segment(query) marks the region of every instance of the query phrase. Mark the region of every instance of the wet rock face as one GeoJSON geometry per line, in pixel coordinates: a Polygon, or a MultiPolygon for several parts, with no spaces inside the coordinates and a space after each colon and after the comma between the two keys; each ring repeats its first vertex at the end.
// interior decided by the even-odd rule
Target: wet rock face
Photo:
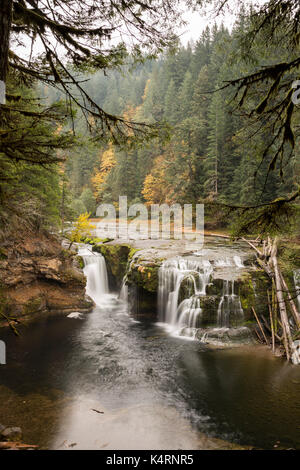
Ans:
{"type": "Polygon", "coordinates": [[[128,260],[130,256],[131,247],[126,244],[95,244],[92,249],[94,251],[99,253],[103,255],[106,261],[108,273],[110,290],[119,289],[126,271],[128,260]]]}
{"type": "Polygon", "coordinates": [[[137,319],[142,320],[157,321],[157,296],[156,292],[150,292],[133,284],[128,285],[128,303],[131,314],[137,319]]]}
{"type": "Polygon", "coordinates": [[[200,300],[200,304],[202,311],[197,327],[206,327],[210,326],[218,324],[217,323],[217,314],[219,302],[219,297],[217,296],[202,296],[200,300]]]}
{"type": "Polygon", "coordinates": [[[85,312],[91,310],[93,303],[85,295],[86,279],[74,260],[75,254],[61,248],[61,243],[56,237],[45,234],[35,234],[31,233],[16,242],[7,241],[1,249],[0,268],[1,304],[2,312],[9,316],[26,318],[30,319],[48,313],[69,313],[75,310],[85,312]]]}
{"type": "Polygon", "coordinates": [[[0,426],[0,440],[5,441],[20,441],[22,438],[22,431],[20,427],[8,427],[1,425],[0,426]],[[2,431],[1,429],[2,426],[2,431]]]}

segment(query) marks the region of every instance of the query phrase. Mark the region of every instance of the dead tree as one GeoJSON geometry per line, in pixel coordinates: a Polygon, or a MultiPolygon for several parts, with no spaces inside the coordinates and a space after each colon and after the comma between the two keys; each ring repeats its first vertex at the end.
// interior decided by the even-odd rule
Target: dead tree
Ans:
{"type": "MultiPolygon", "coordinates": [[[[276,306],[278,306],[280,317],[280,324],[282,332],[281,338],[276,333],[276,338],[279,338],[284,347],[286,358],[294,364],[300,364],[300,345],[293,338],[293,329],[290,323],[289,316],[289,311],[291,312],[295,325],[295,331],[298,335],[300,331],[300,315],[297,309],[285,280],[280,269],[277,256],[278,248],[278,239],[277,237],[272,241],[269,236],[267,240],[263,241],[262,250],[249,241],[243,238],[243,240],[255,250],[257,258],[258,265],[264,269],[266,273],[272,280],[273,285],[275,289],[275,294],[276,306]]],[[[274,351],[275,324],[273,316],[272,306],[270,304],[268,295],[269,310],[270,312],[270,327],[267,328],[272,332],[272,350],[274,351]]],[[[255,316],[260,326],[257,315],[255,316]]]]}

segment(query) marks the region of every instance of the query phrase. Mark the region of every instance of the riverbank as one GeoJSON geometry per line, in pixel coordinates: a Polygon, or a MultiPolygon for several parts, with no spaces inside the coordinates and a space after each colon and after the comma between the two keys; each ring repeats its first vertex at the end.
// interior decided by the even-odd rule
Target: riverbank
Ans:
{"type": "Polygon", "coordinates": [[[0,326],[14,325],[21,321],[27,323],[31,321],[41,319],[48,315],[61,314],[65,315],[74,311],[85,312],[91,311],[94,303],[85,296],[86,280],[76,260],[76,254],[63,249],[59,238],[48,233],[20,233],[17,240],[7,240],[1,244],[0,253],[0,326]]]}

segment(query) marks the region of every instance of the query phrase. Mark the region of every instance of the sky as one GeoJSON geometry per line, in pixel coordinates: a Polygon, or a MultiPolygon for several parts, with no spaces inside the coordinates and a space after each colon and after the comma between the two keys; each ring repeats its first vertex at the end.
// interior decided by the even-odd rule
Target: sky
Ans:
{"type": "MultiPolygon", "coordinates": [[[[241,0],[228,0],[228,9],[222,14],[216,18],[211,6],[207,8],[207,12],[205,16],[204,13],[188,11],[184,14],[183,18],[188,24],[179,31],[181,42],[185,45],[191,40],[196,41],[198,40],[203,30],[208,26],[212,26],[215,22],[219,25],[222,21],[226,27],[231,30],[234,24],[239,7],[241,4],[241,0]]],[[[243,5],[262,5],[269,0],[243,0],[243,5]]]]}
{"type": "Polygon", "coordinates": [[[234,15],[227,14],[226,16],[222,17],[214,18],[213,15],[207,15],[206,17],[198,12],[189,12],[184,15],[184,19],[188,24],[179,31],[181,41],[185,46],[190,40],[196,41],[198,40],[203,30],[208,26],[212,26],[215,22],[219,24],[223,21],[226,26],[230,29],[232,28],[235,19],[234,15]]]}
{"type": "MultiPolygon", "coordinates": [[[[181,41],[185,46],[190,41],[196,42],[199,38],[203,30],[208,26],[212,26],[215,22],[219,25],[222,21],[228,29],[231,30],[235,20],[239,5],[241,4],[241,0],[228,0],[228,4],[229,10],[227,10],[220,16],[216,17],[214,13],[211,4],[207,9],[206,15],[204,12],[194,12],[187,8],[185,1],[182,0],[181,8],[183,12],[183,18],[186,22],[186,25],[177,31],[181,41]]],[[[30,40],[25,38],[24,39],[24,47],[12,47],[22,57],[27,59],[29,57],[30,49],[30,40]]],[[[243,0],[243,4],[262,4],[269,0],[243,0]]],[[[39,41],[36,41],[34,49],[34,53],[40,53],[43,49],[39,41]]]]}

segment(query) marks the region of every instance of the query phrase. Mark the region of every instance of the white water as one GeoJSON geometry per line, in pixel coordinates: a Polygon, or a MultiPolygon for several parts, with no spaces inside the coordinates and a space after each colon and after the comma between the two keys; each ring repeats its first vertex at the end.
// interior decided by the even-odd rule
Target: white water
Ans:
{"type": "Polygon", "coordinates": [[[239,268],[243,268],[245,267],[242,260],[240,256],[235,255],[233,258],[236,266],[239,268]]]}
{"type": "MultiPolygon", "coordinates": [[[[158,307],[159,311],[159,323],[167,325],[172,332],[180,332],[184,327],[193,330],[201,326],[201,319],[203,312],[201,304],[202,299],[206,296],[207,286],[213,282],[213,276],[214,270],[218,270],[230,267],[230,270],[238,270],[244,267],[242,259],[238,256],[219,258],[210,261],[201,256],[201,258],[193,259],[180,257],[168,260],[164,262],[159,271],[158,307]],[[185,297],[182,301],[182,292],[183,284],[185,297]]],[[[241,304],[240,298],[235,292],[235,287],[234,280],[230,280],[224,279],[222,290],[219,294],[220,299],[216,315],[217,319],[216,326],[221,327],[230,326],[232,320],[241,320],[244,314],[241,304]]]]}
{"type": "Polygon", "coordinates": [[[200,303],[200,298],[196,295],[182,301],[178,307],[177,311],[178,317],[178,324],[183,327],[186,326],[189,328],[197,328],[197,323],[198,319],[201,315],[202,311],[200,303]]]}
{"type": "Polygon", "coordinates": [[[127,303],[128,301],[128,288],[127,281],[125,278],[122,283],[119,295],[119,299],[122,300],[127,303]]]}
{"type": "Polygon", "coordinates": [[[91,297],[98,306],[100,306],[103,304],[104,296],[109,293],[107,272],[106,265],[104,257],[100,254],[92,251],[89,247],[85,246],[85,247],[79,249],[78,255],[82,257],[84,262],[84,267],[83,271],[87,279],[86,290],[87,295],[91,297]]]}
{"type": "Polygon", "coordinates": [[[239,318],[243,318],[243,310],[241,304],[240,297],[234,293],[234,281],[224,280],[223,283],[223,290],[221,299],[218,308],[218,312],[217,321],[219,327],[230,327],[230,317],[239,318]]]}
{"type": "Polygon", "coordinates": [[[213,270],[211,263],[207,260],[198,260],[179,258],[165,261],[159,271],[159,283],[158,298],[159,318],[160,322],[169,323],[167,324],[182,326],[184,318],[186,318],[186,326],[195,323],[197,318],[201,312],[200,304],[199,300],[186,299],[178,306],[181,285],[185,280],[186,286],[190,291],[191,295],[197,296],[206,294],[206,287],[210,281],[210,277],[213,270]],[[190,305],[190,315],[187,315],[187,309],[190,305]]]}

